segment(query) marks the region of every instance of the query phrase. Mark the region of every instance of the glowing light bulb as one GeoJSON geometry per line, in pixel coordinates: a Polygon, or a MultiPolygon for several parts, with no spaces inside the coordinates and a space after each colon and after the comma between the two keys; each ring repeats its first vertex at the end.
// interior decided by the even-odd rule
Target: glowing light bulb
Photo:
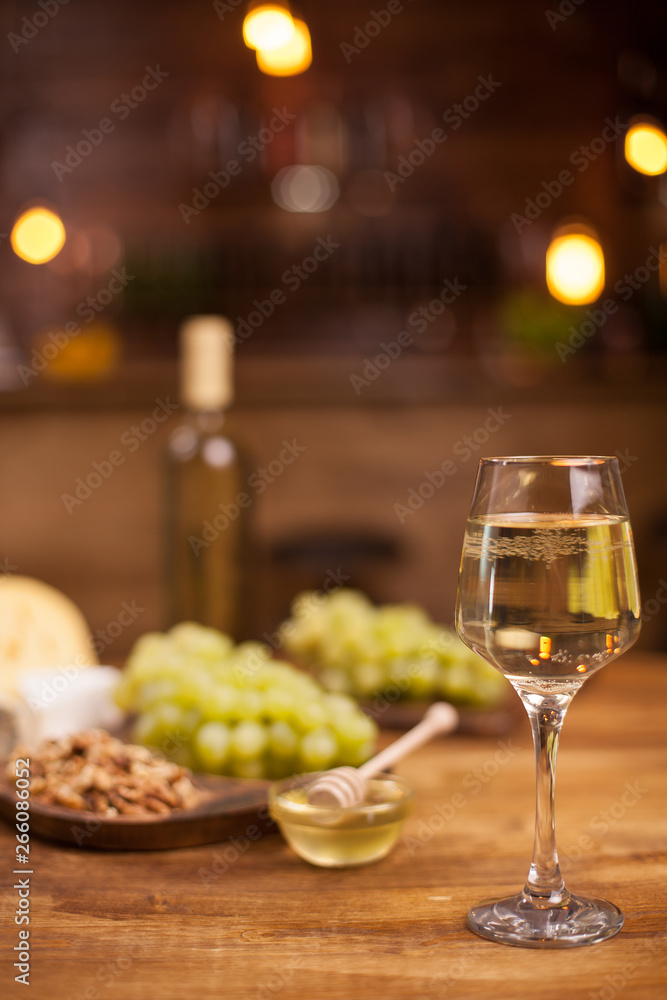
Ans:
{"type": "Polygon", "coordinates": [[[251,48],[267,52],[286,46],[292,41],[295,33],[295,24],[288,10],[281,6],[270,4],[255,7],[249,11],[244,21],[243,28],[243,35],[246,45],[251,48]]]}
{"type": "Polygon", "coordinates": [[[63,223],[57,215],[45,207],[39,206],[27,210],[16,220],[11,233],[11,245],[17,256],[33,264],[46,263],[57,255],[65,243],[66,235],[63,223]]]}
{"type": "Polygon", "coordinates": [[[307,26],[302,20],[294,19],[294,35],[288,43],[280,47],[268,50],[258,48],[256,55],[258,66],[261,71],[269,75],[280,76],[289,76],[301,73],[310,67],[312,60],[312,51],[310,34],[307,26]]]}
{"type": "Polygon", "coordinates": [[[553,297],[566,304],[586,304],[596,300],[604,289],[605,277],[604,255],[600,244],[592,236],[581,232],[569,232],[555,237],[548,248],[546,258],[546,275],[548,288],[553,297]]]}
{"type": "Polygon", "coordinates": [[[627,161],[635,170],[646,175],[653,176],[664,173],[667,168],[667,136],[662,129],[655,125],[643,121],[631,126],[625,136],[625,156],[627,161]]]}

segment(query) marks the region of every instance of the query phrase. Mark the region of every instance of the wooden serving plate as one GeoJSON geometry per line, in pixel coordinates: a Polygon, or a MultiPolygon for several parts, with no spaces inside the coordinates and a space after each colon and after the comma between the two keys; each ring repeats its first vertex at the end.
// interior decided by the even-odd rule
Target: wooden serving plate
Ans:
{"type": "MultiPolygon", "coordinates": [[[[59,806],[41,805],[37,796],[30,799],[30,834],[80,847],[110,850],[148,850],[169,849],[220,842],[231,837],[245,837],[252,842],[277,829],[268,812],[267,799],[268,781],[254,780],[198,774],[192,776],[192,782],[203,794],[202,802],[189,810],[178,810],[169,815],[156,814],[143,817],[124,815],[112,818],[103,818],[94,813],[75,810],[59,806]]],[[[3,778],[0,782],[0,817],[12,826],[15,822],[16,800],[13,788],[3,778]]]]}

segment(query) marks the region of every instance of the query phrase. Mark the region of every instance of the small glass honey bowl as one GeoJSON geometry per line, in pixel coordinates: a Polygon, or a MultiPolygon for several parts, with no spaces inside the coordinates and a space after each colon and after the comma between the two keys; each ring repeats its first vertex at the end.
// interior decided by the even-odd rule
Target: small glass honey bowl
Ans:
{"type": "Polygon", "coordinates": [[[389,774],[379,774],[369,780],[365,801],[359,805],[347,808],[311,805],[308,801],[308,787],[316,780],[319,772],[292,777],[275,783],[269,788],[269,808],[286,841],[301,858],[315,865],[323,867],[348,867],[371,863],[385,857],[397,842],[403,822],[412,810],[414,792],[401,777],[389,774]]]}

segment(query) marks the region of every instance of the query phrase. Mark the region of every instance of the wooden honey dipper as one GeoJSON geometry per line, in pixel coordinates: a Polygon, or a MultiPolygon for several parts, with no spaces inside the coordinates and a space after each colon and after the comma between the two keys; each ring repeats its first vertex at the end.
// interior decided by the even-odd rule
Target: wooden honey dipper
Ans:
{"type": "Polygon", "coordinates": [[[343,766],[325,772],[318,777],[308,789],[308,803],[317,806],[348,808],[361,804],[365,798],[369,779],[413,751],[436,735],[451,732],[458,725],[458,714],[451,704],[439,702],[430,706],[419,723],[358,768],[343,766]]]}

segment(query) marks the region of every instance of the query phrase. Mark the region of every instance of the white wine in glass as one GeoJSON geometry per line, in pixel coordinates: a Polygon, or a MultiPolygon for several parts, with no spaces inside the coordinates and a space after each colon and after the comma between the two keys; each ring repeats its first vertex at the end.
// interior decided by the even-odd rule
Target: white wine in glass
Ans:
{"type": "Polygon", "coordinates": [[[571,947],[595,943],[617,934],[624,921],[619,909],[605,900],[571,895],[565,886],[558,865],[554,817],[554,785],[557,750],[561,726],[571,699],[590,675],[633,645],[640,628],[639,598],[632,535],[616,457],[527,456],[481,460],[463,547],[457,602],[457,630],[466,644],[507,676],[519,694],[530,718],[535,747],[537,774],[536,826],[533,858],[526,886],[515,897],[478,904],[468,914],[468,925],[478,934],[503,943],[528,947],[571,947]]]}

